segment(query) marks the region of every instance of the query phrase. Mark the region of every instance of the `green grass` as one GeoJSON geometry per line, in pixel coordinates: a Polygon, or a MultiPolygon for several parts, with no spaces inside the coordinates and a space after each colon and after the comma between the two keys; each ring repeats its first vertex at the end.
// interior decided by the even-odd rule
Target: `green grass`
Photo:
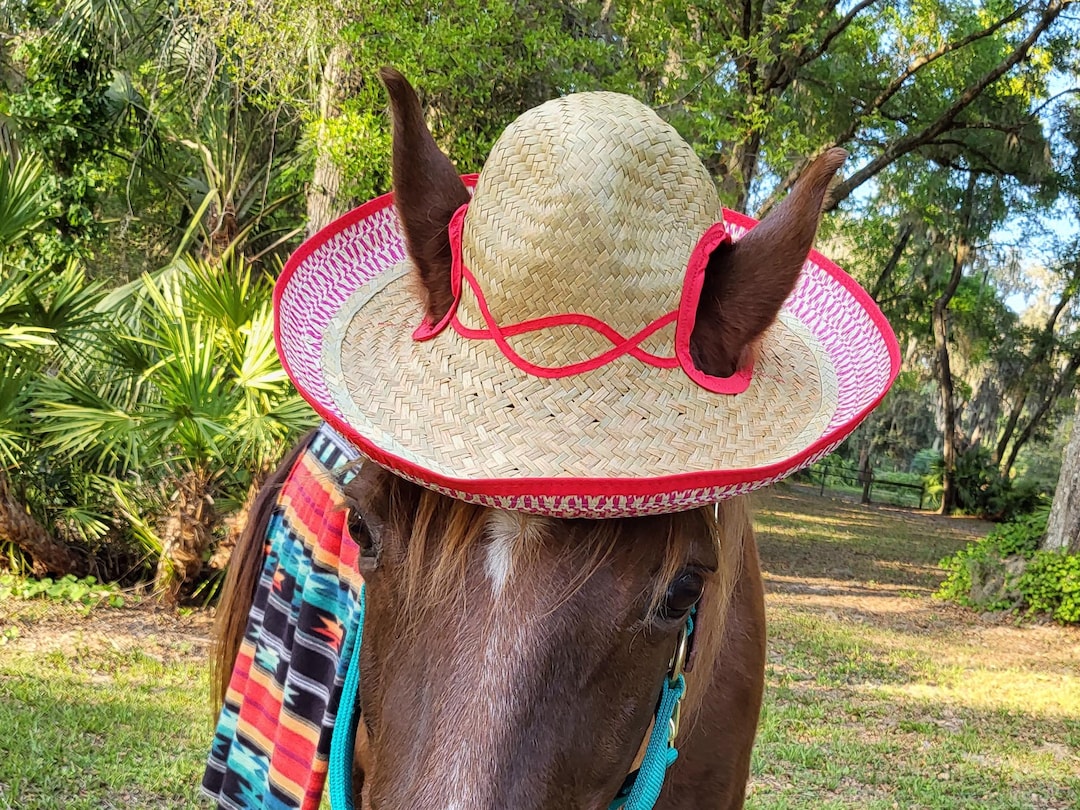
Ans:
{"type": "Polygon", "coordinates": [[[145,641],[150,654],[134,647],[127,638],[79,632],[78,627],[101,619],[100,612],[88,617],[64,605],[23,602],[24,611],[5,604],[0,625],[9,631],[0,653],[0,808],[86,810],[106,808],[206,808],[197,798],[197,786],[211,731],[205,658],[186,642],[163,643],[154,636],[145,641]],[[63,631],[51,620],[63,613],[63,631]]]}
{"type": "Polygon", "coordinates": [[[1045,680],[1021,665],[995,667],[990,660],[939,663],[925,644],[914,650],[894,633],[870,626],[847,627],[841,619],[820,619],[777,605],[770,611],[772,659],[768,669],[768,699],[756,745],[750,809],[761,810],[792,807],[925,808],[1075,808],[1080,800],[1080,769],[1075,755],[1080,749],[1080,680],[1075,673],[1045,680]]]}
{"type": "Polygon", "coordinates": [[[754,756],[748,810],[785,810],[789,808],[985,808],[989,810],[1076,810],[1080,802],[1080,632],[1058,627],[990,623],[929,597],[941,576],[932,562],[986,527],[982,523],[856,507],[782,491],[759,499],[758,530],[769,593],[767,600],[770,640],[765,705],[754,756]]]}
{"type": "MultiPolygon", "coordinates": [[[[1080,631],[1055,626],[990,622],[930,597],[941,577],[936,561],[988,527],[971,519],[947,519],[817,497],[791,487],[757,499],[757,527],[766,579],[770,640],[765,704],[754,757],[747,810],[824,808],[1002,810],[1080,810],[1080,631]]],[[[212,732],[207,700],[206,617],[169,615],[146,606],[81,614],[77,608],[43,601],[0,601],[0,809],[205,808],[197,789],[212,732]]]]}

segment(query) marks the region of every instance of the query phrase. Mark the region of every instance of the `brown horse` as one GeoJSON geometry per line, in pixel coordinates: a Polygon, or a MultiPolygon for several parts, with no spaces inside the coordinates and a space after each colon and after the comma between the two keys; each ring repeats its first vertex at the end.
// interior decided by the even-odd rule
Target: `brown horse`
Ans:
{"type": "MultiPolygon", "coordinates": [[[[361,719],[354,756],[356,801],[361,808],[464,810],[607,808],[641,753],[681,628],[695,604],[697,623],[677,744],[680,752],[656,806],[660,808],[742,808],[762,694],[765,644],[762,582],[747,502],[738,497],[704,509],[662,516],[600,520],[562,520],[491,509],[448,498],[365,462],[344,492],[367,590],[362,655],[361,719]]],[[[743,239],[712,254],[691,350],[698,368],[723,377],[744,363],[792,290],[816,232],[823,194],[845,154],[835,149],[812,163],[783,205],[743,239]]],[[[393,116],[395,201],[430,319],[437,322],[451,305],[448,221],[469,194],[428,132],[417,95],[399,73],[384,70],[393,116]]],[[[250,607],[264,552],[263,539],[273,502],[299,447],[266,486],[235,554],[219,615],[216,689],[222,699],[250,607]]]]}

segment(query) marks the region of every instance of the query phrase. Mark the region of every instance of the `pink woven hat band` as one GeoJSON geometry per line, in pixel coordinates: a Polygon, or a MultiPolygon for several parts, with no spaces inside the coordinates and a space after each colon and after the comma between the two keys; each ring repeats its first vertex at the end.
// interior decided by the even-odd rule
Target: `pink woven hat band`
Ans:
{"type": "Polygon", "coordinates": [[[778,211],[761,223],[721,207],[712,180],[689,144],[647,107],[619,93],[582,93],[553,100],[520,116],[498,139],[479,176],[458,179],[441,153],[419,160],[412,152],[437,149],[424,128],[416,96],[403,80],[390,88],[395,126],[395,182],[399,203],[389,194],[356,209],[311,238],[290,259],[275,289],[278,351],[293,382],[319,414],[369,458],[410,480],[468,502],[553,516],[602,518],[665,513],[712,503],[777,481],[832,451],[882,399],[899,370],[899,352],[893,332],[870,297],[841,269],[810,248],[825,188],[844,155],[826,155],[814,164],[778,211]],[[410,166],[436,166],[430,181],[410,166]]]}

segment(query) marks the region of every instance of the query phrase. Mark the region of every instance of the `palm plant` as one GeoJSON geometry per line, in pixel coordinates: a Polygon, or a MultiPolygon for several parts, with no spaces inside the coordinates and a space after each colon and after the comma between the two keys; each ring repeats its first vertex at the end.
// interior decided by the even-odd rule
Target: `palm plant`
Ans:
{"type": "Polygon", "coordinates": [[[17,160],[5,151],[0,151],[0,250],[7,248],[24,236],[35,230],[44,220],[48,204],[41,191],[42,162],[35,157],[24,156],[17,160]]]}
{"type": "Polygon", "coordinates": [[[302,188],[293,175],[298,162],[296,121],[282,119],[281,113],[256,109],[248,103],[239,89],[226,80],[217,80],[210,90],[196,130],[177,141],[197,159],[196,170],[180,181],[188,195],[190,208],[200,220],[204,257],[217,258],[235,252],[250,256],[267,252],[302,232],[302,227],[276,227],[272,221],[275,213],[301,196],[302,188]]]}
{"type": "Polygon", "coordinates": [[[176,600],[184,583],[196,579],[220,521],[222,503],[241,501],[255,471],[267,470],[290,435],[312,423],[314,417],[291,388],[274,352],[269,286],[238,258],[223,268],[193,259],[180,259],[171,273],[144,278],[141,294],[125,297],[110,314],[117,324],[97,362],[52,378],[39,411],[45,447],[67,458],[81,458],[119,483],[115,507],[134,518],[139,538],[157,556],[156,587],[168,598],[176,600]],[[158,516],[156,524],[136,516],[142,509],[158,516]]]}
{"type": "Polygon", "coordinates": [[[35,384],[59,349],[58,334],[69,335],[68,325],[64,323],[64,303],[79,299],[80,291],[73,283],[74,273],[64,272],[59,281],[26,265],[25,254],[15,255],[20,242],[35,231],[44,220],[50,202],[42,192],[42,163],[31,155],[15,160],[8,151],[0,151],[0,372],[0,540],[9,559],[30,558],[34,572],[81,572],[85,562],[51,533],[39,510],[30,508],[27,490],[33,490],[38,471],[38,447],[29,415],[35,384]],[[59,308],[53,308],[54,292],[64,290],[54,298],[59,308]]]}

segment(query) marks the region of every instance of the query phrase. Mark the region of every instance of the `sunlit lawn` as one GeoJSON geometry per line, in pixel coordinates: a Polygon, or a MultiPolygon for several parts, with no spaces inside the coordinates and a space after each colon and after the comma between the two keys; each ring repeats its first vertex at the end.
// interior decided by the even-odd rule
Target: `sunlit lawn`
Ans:
{"type": "MultiPolygon", "coordinates": [[[[981,808],[1028,810],[1080,808],[1080,632],[1049,626],[983,620],[929,597],[939,578],[935,563],[985,525],[832,501],[791,488],[758,497],[758,531],[769,594],[770,647],[766,707],[761,724],[748,803],[750,810],[797,808],[981,808]]],[[[0,808],[205,808],[196,791],[211,733],[205,664],[208,618],[200,615],[177,617],[144,608],[96,611],[85,618],[68,607],[0,601],[0,808]]]]}
{"type": "Polygon", "coordinates": [[[211,729],[205,649],[205,621],[195,628],[196,641],[189,640],[185,620],[142,610],[101,610],[85,618],[68,606],[9,602],[0,607],[0,689],[0,808],[86,810],[109,808],[190,808],[207,806],[198,800],[196,788],[211,729]]]}
{"type": "Polygon", "coordinates": [[[748,808],[1014,808],[1024,810],[1080,808],[1080,632],[1057,627],[983,620],[929,597],[940,578],[932,563],[986,527],[971,521],[916,516],[891,510],[869,509],[782,490],[759,498],[759,538],[769,591],[770,648],[766,707],[758,739],[748,808]]]}

